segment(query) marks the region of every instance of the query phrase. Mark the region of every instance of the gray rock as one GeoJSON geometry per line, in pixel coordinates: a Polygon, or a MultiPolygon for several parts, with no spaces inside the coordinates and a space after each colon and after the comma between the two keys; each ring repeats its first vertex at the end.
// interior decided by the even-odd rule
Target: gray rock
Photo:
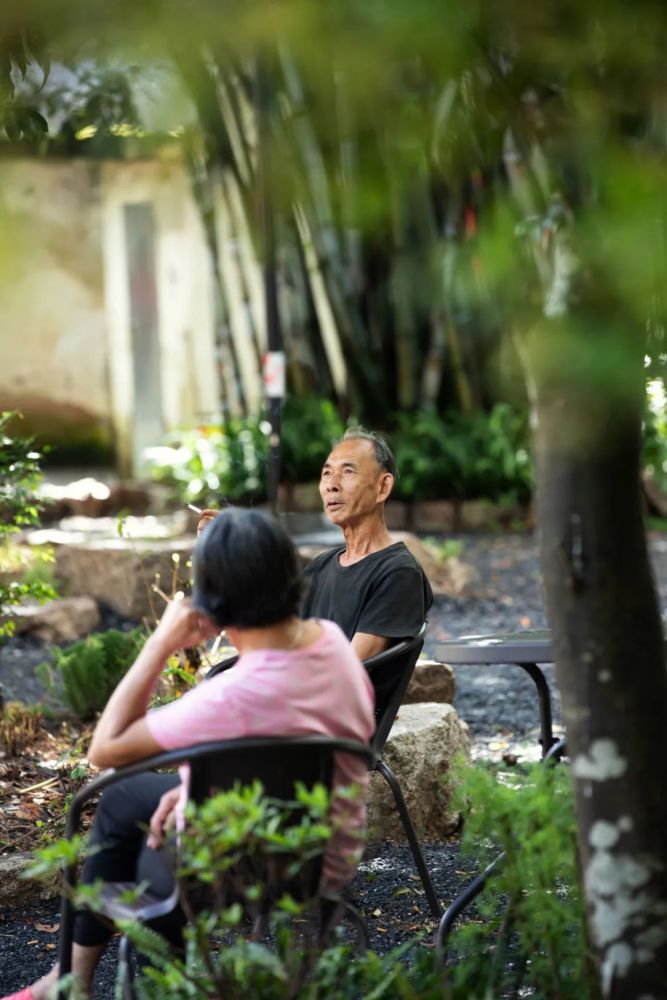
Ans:
{"type": "MultiPolygon", "coordinates": [[[[443,839],[455,829],[459,821],[459,813],[451,804],[454,782],[451,770],[456,757],[460,756],[470,761],[470,742],[468,728],[450,704],[421,703],[401,707],[383,752],[383,757],[398,777],[414,824],[419,837],[428,840],[443,839]]],[[[369,793],[369,840],[404,839],[404,833],[390,788],[382,776],[375,772],[371,777],[369,793]]]]}
{"type": "Polygon", "coordinates": [[[419,660],[403,699],[403,705],[427,702],[451,704],[454,700],[455,690],[455,682],[454,671],[450,665],[431,660],[419,660]]]}
{"type": "Polygon", "coordinates": [[[99,624],[100,616],[96,601],[90,596],[77,596],[50,601],[42,605],[35,604],[23,605],[13,609],[11,616],[14,622],[16,634],[29,633],[46,642],[61,643],[74,641],[87,634],[99,624]]]}
{"type": "Polygon", "coordinates": [[[59,873],[55,873],[44,880],[24,879],[21,876],[33,856],[26,851],[0,857],[0,906],[7,907],[23,906],[44,901],[59,896],[61,889],[61,877],[59,873]]]}

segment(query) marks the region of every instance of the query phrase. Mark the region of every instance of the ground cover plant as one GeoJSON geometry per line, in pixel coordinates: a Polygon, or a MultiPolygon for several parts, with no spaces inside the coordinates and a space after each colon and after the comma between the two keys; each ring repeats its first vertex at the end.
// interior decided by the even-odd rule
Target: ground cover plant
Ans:
{"type": "MultiPolygon", "coordinates": [[[[408,964],[406,957],[417,941],[411,939],[387,955],[359,954],[347,935],[341,933],[321,942],[317,901],[298,902],[299,886],[307,876],[307,864],[324,850],[333,830],[328,822],[329,796],[321,785],[309,790],[297,782],[293,802],[283,803],[264,796],[259,782],[222,793],[199,806],[188,805],[186,830],[181,834],[177,856],[174,837],[169,845],[175,857],[188,924],[185,957],[175,956],[160,936],[132,920],[122,921],[119,925],[147,961],[133,982],[139,1000],[158,1000],[167,994],[179,1000],[244,1000],[248,995],[266,1000],[349,1000],[360,997],[389,998],[400,997],[434,1000],[442,995],[442,983],[429,951],[408,964]],[[284,892],[275,898],[265,930],[259,938],[251,932],[257,918],[265,912],[267,899],[286,875],[296,886],[295,896],[284,892]],[[203,907],[194,902],[206,890],[203,907]],[[301,814],[297,823],[293,819],[295,809],[301,814]]],[[[76,859],[84,843],[77,837],[71,842],[61,841],[39,851],[28,876],[43,878],[76,859]]],[[[92,905],[100,887],[81,887],[72,897],[76,905],[92,905]]],[[[63,985],[76,996],[76,984],[70,979],[63,985]]],[[[118,968],[119,982],[126,970],[118,968]]]]}
{"type": "MultiPolygon", "coordinates": [[[[177,862],[189,924],[185,958],[174,956],[157,934],[128,920],[122,928],[148,960],[135,983],[140,1000],[157,1000],[168,993],[176,998],[235,1000],[250,995],[267,1000],[395,1000],[490,1000],[497,997],[529,996],[538,1000],[597,1000],[599,995],[586,934],[583,903],[577,876],[573,802],[568,768],[539,765],[522,769],[475,767],[462,770],[461,802],[468,812],[462,851],[473,869],[484,864],[502,848],[507,860],[453,934],[444,975],[423,933],[406,934],[403,943],[382,955],[358,952],[348,931],[340,931],[324,944],[318,941],[316,912],[286,894],[278,899],[265,932],[253,938],[252,929],[279,871],[295,877],[323,847],[331,833],[327,818],[328,799],[323,789],[296,789],[294,803],[284,804],[264,797],[258,784],[221,794],[198,807],[188,806],[188,828],[181,838],[177,862]],[[284,821],[296,805],[307,810],[296,825],[285,829],[284,821]],[[203,885],[209,895],[202,910],[194,903],[203,885]],[[241,856],[251,859],[245,867],[238,866],[241,856]]],[[[72,858],[79,842],[55,844],[40,852],[33,873],[44,876],[72,858]]],[[[82,903],[91,900],[91,890],[85,888],[76,899],[82,903]]]]}

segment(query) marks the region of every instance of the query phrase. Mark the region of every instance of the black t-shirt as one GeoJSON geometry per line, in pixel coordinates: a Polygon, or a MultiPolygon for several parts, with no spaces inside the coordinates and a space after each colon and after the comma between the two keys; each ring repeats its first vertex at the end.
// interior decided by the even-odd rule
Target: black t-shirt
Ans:
{"type": "Polygon", "coordinates": [[[350,640],[357,631],[396,640],[415,637],[418,633],[433,602],[431,587],[421,567],[402,541],[398,542],[365,557],[350,566],[341,566],[338,559],[345,548],[337,548],[321,554],[313,560],[306,570],[307,590],[301,609],[301,616],[328,619],[337,623],[350,640]]]}

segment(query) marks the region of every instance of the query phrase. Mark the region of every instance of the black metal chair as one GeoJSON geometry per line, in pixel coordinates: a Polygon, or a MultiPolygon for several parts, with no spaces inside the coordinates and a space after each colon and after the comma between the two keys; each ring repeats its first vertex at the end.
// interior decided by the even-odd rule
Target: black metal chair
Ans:
{"type": "MultiPolygon", "coordinates": [[[[378,771],[390,786],[425,893],[432,915],[439,920],[442,914],[442,908],[435,892],[398,778],[381,756],[382,751],[394,722],[424,644],[428,623],[424,622],[416,637],[399,642],[380,653],[363,661],[374,687],[376,727],[371,746],[376,755],[372,770],[378,771]]],[[[239,656],[233,656],[213,666],[206,676],[206,680],[233,667],[239,656]]]]}
{"type": "Polygon", "coordinates": [[[376,692],[376,731],[371,742],[376,758],[372,769],[381,774],[390,787],[432,915],[438,920],[442,914],[442,908],[435,891],[403,793],[397,776],[382,757],[382,752],[412,676],[425,639],[428,623],[424,622],[417,636],[403,641],[364,661],[367,670],[376,692]]]}
{"type": "MultiPolygon", "coordinates": [[[[67,837],[71,838],[79,831],[82,807],[106,787],[135,775],[159,768],[171,768],[188,761],[191,770],[190,798],[199,803],[216,792],[232,788],[235,783],[248,784],[257,779],[261,781],[267,796],[288,802],[294,799],[294,781],[302,781],[308,788],[319,783],[330,789],[332,785],[335,753],[349,753],[361,758],[371,769],[376,758],[371,747],[356,741],[315,735],[288,737],[257,737],[211,742],[160,753],[122,768],[106,770],[74,795],[68,815],[67,837]]],[[[122,897],[130,886],[126,883],[106,883],[94,911],[112,924],[119,919],[133,919],[143,922],[154,921],[173,913],[179,907],[179,887],[177,881],[168,896],[158,896],[148,888],[129,904],[122,897]]],[[[324,850],[307,867],[306,877],[299,880],[298,887],[301,900],[307,903],[320,898],[323,930],[329,931],[342,916],[350,916],[366,948],[368,944],[366,928],[356,910],[338,896],[324,897],[318,893],[324,850]]],[[[74,908],[70,896],[77,882],[76,866],[65,869],[61,922],[60,961],[61,978],[71,971],[74,908]]],[[[120,959],[129,970],[129,941],[121,938],[120,959]]],[[[124,986],[124,996],[132,997],[131,988],[127,977],[124,986]]],[[[285,887],[283,882],[277,891],[280,896],[285,887]]]]}

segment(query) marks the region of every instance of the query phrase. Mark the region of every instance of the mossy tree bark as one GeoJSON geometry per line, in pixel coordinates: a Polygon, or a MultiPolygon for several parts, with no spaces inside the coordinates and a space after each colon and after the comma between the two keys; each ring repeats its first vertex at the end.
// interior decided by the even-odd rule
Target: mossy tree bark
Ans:
{"type": "Polygon", "coordinates": [[[582,358],[582,330],[569,337],[566,329],[542,329],[523,344],[533,389],[534,434],[541,561],[559,686],[561,692],[577,806],[582,879],[588,907],[592,940],[599,963],[603,996],[617,999],[667,997],[667,675],[662,625],[648,553],[639,477],[641,410],[643,383],[641,337],[625,338],[612,323],[606,332],[597,317],[593,328],[598,376],[610,358],[625,360],[608,385],[586,377],[591,370],[582,358]]]}

